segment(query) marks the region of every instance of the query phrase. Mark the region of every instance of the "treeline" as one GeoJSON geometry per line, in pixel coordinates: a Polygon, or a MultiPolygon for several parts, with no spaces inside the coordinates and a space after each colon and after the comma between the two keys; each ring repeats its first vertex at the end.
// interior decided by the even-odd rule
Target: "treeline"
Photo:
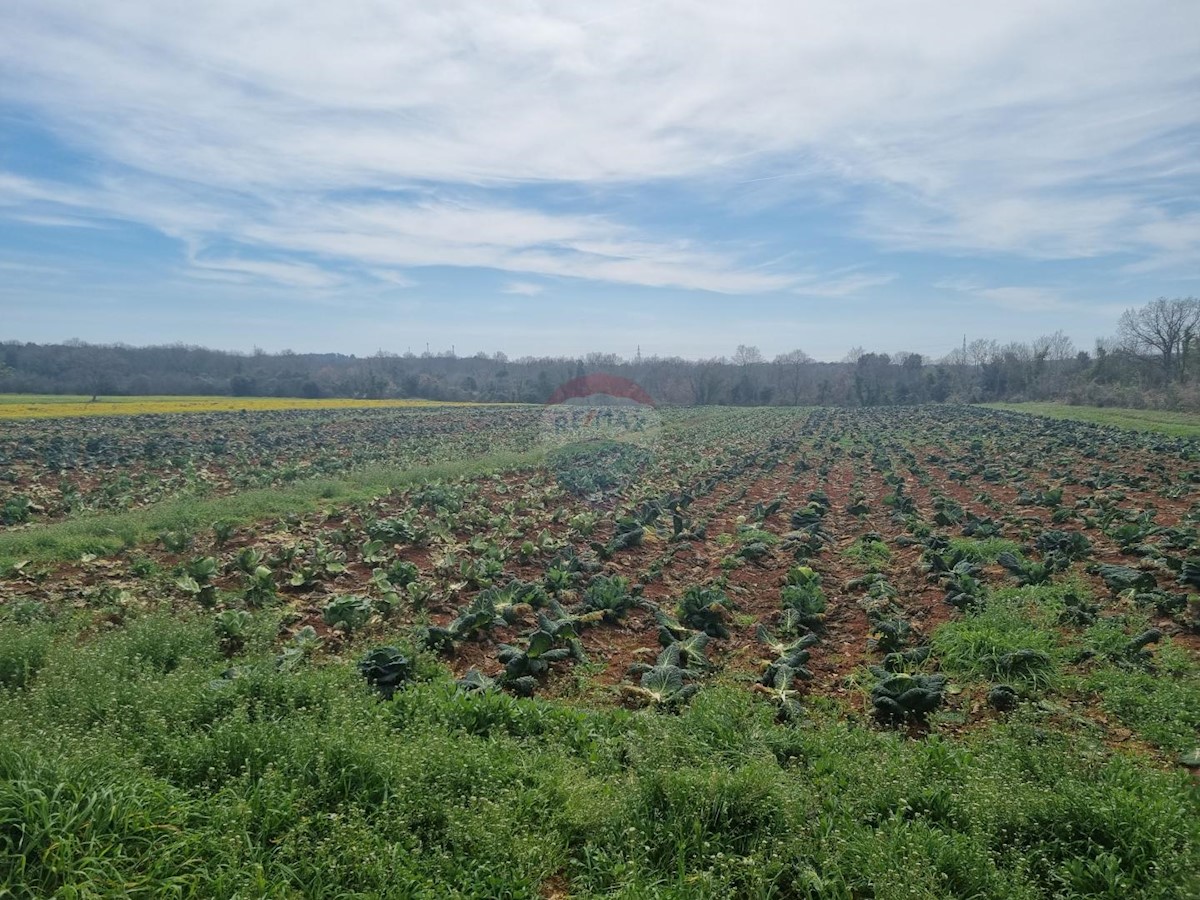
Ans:
{"type": "Polygon", "coordinates": [[[592,353],[582,358],[550,357],[509,358],[502,353],[473,355],[380,353],[367,357],[340,354],[234,353],[183,345],[137,347],[71,342],[47,345],[11,341],[0,343],[0,391],[15,393],[67,393],[93,396],[149,394],[376,398],[405,397],[458,401],[545,402],[562,383],[600,371],[634,381],[659,403],[674,405],[811,405],[870,406],[952,401],[1052,400],[1099,405],[1200,409],[1200,382],[1191,362],[1200,348],[1200,300],[1161,300],[1125,314],[1116,337],[1098,340],[1093,350],[1078,350],[1061,331],[1026,342],[999,343],[985,338],[973,339],[936,361],[911,353],[885,354],[854,349],[840,362],[816,362],[800,349],[767,360],[755,347],[739,346],[731,357],[694,360],[592,353]]]}

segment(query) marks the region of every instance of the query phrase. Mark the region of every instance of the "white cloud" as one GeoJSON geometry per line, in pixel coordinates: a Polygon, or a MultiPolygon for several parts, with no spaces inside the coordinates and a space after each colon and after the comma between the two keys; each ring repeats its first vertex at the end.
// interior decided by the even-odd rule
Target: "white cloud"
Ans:
{"type": "Polygon", "coordinates": [[[335,287],[342,283],[342,279],[316,266],[293,263],[231,257],[202,259],[193,257],[190,263],[203,275],[213,275],[239,281],[250,279],[260,279],[298,288],[319,289],[335,287]]]}
{"type": "Polygon", "coordinates": [[[1028,286],[1006,286],[980,289],[976,292],[978,296],[1003,308],[1021,312],[1040,312],[1057,311],[1071,308],[1072,304],[1066,302],[1058,291],[1044,287],[1028,286]]]}
{"type": "MultiPolygon", "coordinates": [[[[499,197],[463,207],[429,186],[469,186],[479,196],[524,184],[571,183],[599,192],[661,181],[686,182],[734,204],[746,193],[784,205],[843,188],[853,196],[857,232],[890,248],[1071,258],[1131,252],[1158,266],[1187,267],[1199,259],[1194,211],[1182,210],[1175,195],[1194,198],[1200,167],[1195,151],[1200,60],[1200,5],[1173,0],[962,3],[944,0],[729,4],[720,0],[612,0],[603,10],[581,0],[513,5],[481,0],[393,5],[351,0],[332,6],[215,0],[181,15],[177,4],[131,4],[106,0],[46,0],[7,10],[0,38],[0,100],[32,111],[62,138],[94,157],[108,174],[97,197],[0,178],[0,195],[31,203],[66,202],[149,224],[188,241],[225,234],[272,252],[298,252],[365,266],[487,266],[510,272],[742,293],[788,289],[834,297],[869,287],[866,274],[804,287],[805,273],[763,272],[729,248],[680,243],[664,225],[649,231],[610,219],[531,210],[499,197]],[[339,192],[410,191],[416,201],[338,202],[339,192]]],[[[310,276],[280,269],[283,280],[310,276]]]]}
{"type": "Polygon", "coordinates": [[[395,270],[382,268],[368,268],[366,271],[370,276],[380,281],[393,286],[407,288],[415,286],[417,282],[403,273],[395,270]]]}
{"type": "Polygon", "coordinates": [[[870,288],[882,286],[894,282],[897,276],[893,274],[879,274],[860,273],[829,277],[811,276],[801,280],[799,284],[792,289],[794,293],[805,296],[824,298],[842,298],[857,294],[870,288]]]}
{"type": "Polygon", "coordinates": [[[501,290],[502,293],[533,297],[542,294],[545,289],[543,285],[528,282],[514,281],[506,284],[501,290]]]}
{"type": "MultiPolygon", "coordinates": [[[[294,287],[326,288],[346,280],[343,271],[323,271],[309,260],[321,260],[333,267],[353,266],[377,278],[382,270],[411,283],[398,269],[431,266],[490,268],[506,272],[579,278],[630,285],[682,288],[734,294],[781,290],[792,284],[798,276],[744,265],[736,257],[712,248],[647,238],[635,229],[599,216],[560,214],[489,204],[472,204],[435,199],[333,201],[289,193],[267,203],[221,207],[220,197],[199,199],[166,183],[147,191],[130,191],[125,183],[109,183],[93,191],[79,189],[60,194],[55,187],[30,182],[21,186],[24,196],[51,201],[40,204],[51,209],[114,216],[152,225],[186,243],[191,263],[201,269],[269,278],[294,287]],[[206,246],[232,243],[273,258],[261,261],[206,252],[206,246]],[[280,262],[273,257],[288,253],[302,255],[306,262],[280,262]]],[[[30,214],[18,211],[8,217],[30,214]]]]}
{"type": "Polygon", "coordinates": [[[989,285],[973,278],[949,278],[934,282],[933,287],[951,292],[963,298],[985,306],[1026,313],[1039,313],[1060,312],[1079,308],[1078,304],[1065,298],[1061,290],[1055,287],[1032,285],[989,285]]]}
{"type": "Polygon", "coordinates": [[[990,285],[971,278],[944,279],[934,283],[933,287],[952,292],[974,303],[985,307],[1030,314],[1086,315],[1094,318],[1113,319],[1130,304],[1081,300],[1070,291],[1056,286],[1040,285],[990,285]]]}

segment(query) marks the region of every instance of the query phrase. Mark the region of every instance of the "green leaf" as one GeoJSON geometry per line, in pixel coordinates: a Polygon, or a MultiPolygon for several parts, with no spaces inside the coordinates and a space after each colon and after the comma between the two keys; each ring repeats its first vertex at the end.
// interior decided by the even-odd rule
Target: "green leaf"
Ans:
{"type": "Polygon", "coordinates": [[[540,630],[533,633],[529,640],[529,646],[526,652],[530,658],[535,658],[539,656],[550,649],[553,645],[554,640],[552,636],[544,631],[540,630]]]}
{"type": "Polygon", "coordinates": [[[644,673],[641,679],[641,687],[653,696],[655,700],[661,702],[669,699],[683,688],[683,672],[675,665],[658,665],[644,673]]]}

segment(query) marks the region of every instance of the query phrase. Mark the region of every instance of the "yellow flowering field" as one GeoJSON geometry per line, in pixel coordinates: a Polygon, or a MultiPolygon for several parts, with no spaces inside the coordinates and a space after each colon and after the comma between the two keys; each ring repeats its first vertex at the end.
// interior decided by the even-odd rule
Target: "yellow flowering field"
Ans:
{"type": "Polygon", "coordinates": [[[95,401],[85,395],[52,395],[0,394],[0,419],[41,418],[172,413],[197,413],[237,411],[346,409],[351,408],[408,408],[454,406],[477,406],[483,404],[443,402],[413,399],[363,400],[342,398],[320,399],[210,396],[159,396],[103,397],[95,401]]]}

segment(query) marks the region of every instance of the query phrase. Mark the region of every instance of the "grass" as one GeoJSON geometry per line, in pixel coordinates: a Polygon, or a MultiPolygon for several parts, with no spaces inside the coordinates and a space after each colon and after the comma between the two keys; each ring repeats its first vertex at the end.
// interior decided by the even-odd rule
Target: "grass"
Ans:
{"type": "Polygon", "coordinates": [[[343,409],[348,408],[409,408],[451,406],[475,406],[484,404],[443,402],[415,399],[363,400],[344,398],[314,399],[290,398],[210,396],[134,396],[102,397],[93,402],[89,396],[79,395],[0,394],[0,419],[43,418],[180,413],[206,413],[240,411],[343,409]]]}
{"type": "Polygon", "coordinates": [[[1200,669],[1192,665],[1184,672],[1172,678],[1163,677],[1159,672],[1129,670],[1109,665],[1100,667],[1084,678],[1083,687],[1097,695],[1106,712],[1156,746],[1182,754],[1200,748],[1200,669]]]}
{"type": "Polygon", "coordinates": [[[1175,437],[1200,437],[1200,414],[1155,410],[1078,406],[1056,403],[1031,403],[1001,403],[979,404],[987,408],[1004,410],[1119,427],[1125,429],[1156,432],[1175,437]]]}
{"type": "Polygon", "coordinates": [[[961,554],[963,558],[971,562],[989,564],[995,562],[999,555],[1006,552],[1021,555],[1022,551],[1019,543],[1008,539],[994,537],[982,539],[962,538],[952,538],[950,542],[951,550],[961,554]]]}
{"type": "Polygon", "coordinates": [[[1191,654],[1168,639],[1159,642],[1143,657],[1130,657],[1128,649],[1131,640],[1150,625],[1142,615],[1103,617],[1085,631],[1082,644],[1097,655],[1077,683],[1080,690],[1096,695],[1105,713],[1153,744],[1165,750],[1183,754],[1200,748],[1200,667],[1191,654]]]}
{"type": "Polygon", "coordinates": [[[878,540],[870,540],[865,537],[860,537],[843,551],[843,556],[854,561],[870,571],[880,571],[891,561],[892,555],[890,549],[885,542],[878,540]]]}
{"type": "Polygon", "coordinates": [[[67,521],[0,532],[0,573],[20,561],[46,562],[78,559],[83,554],[107,555],[154,539],[162,532],[208,528],[217,521],[238,525],[287,514],[312,512],[337,504],[367,499],[407,485],[538,465],[545,455],[536,449],[522,454],[494,454],[472,459],[400,470],[382,466],[365,468],[337,479],[310,479],[288,487],[243,491],[226,497],[204,500],[187,499],[167,501],[129,512],[82,516],[67,521]]]}
{"type": "Polygon", "coordinates": [[[1047,603],[1060,588],[1005,588],[992,594],[982,607],[938,627],[931,640],[934,653],[944,671],[949,674],[1040,688],[1049,684],[1059,669],[1061,655],[1059,636],[1053,626],[1053,618],[1047,603]]]}
{"type": "Polygon", "coordinates": [[[952,743],[936,735],[921,740],[816,714],[798,725],[776,725],[772,706],[734,687],[708,687],[679,715],[577,708],[561,701],[521,700],[502,694],[463,695],[427,660],[420,680],[382,702],[356,673],[351,653],[281,672],[261,643],[234,661],[237,677],[221,677],[228,666],[208,618],[153,613],[107,630],[79,613],[53,623],[54,639],[39,668],[20,689],[0,689],[0,897],[528,897],[567,893],[574,898],[1023,898],[1081,896],[1169,898],[1193,895],[1200,866],[1200,807],[1185,774],[1159,771],[1019,716],[952,743]]]}

